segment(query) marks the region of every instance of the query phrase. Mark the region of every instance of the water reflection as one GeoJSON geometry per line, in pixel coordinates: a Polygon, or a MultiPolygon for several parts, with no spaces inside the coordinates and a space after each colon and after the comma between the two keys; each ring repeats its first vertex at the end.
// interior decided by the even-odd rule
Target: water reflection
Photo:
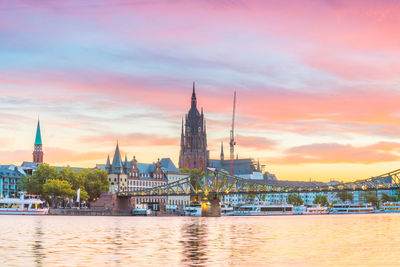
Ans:
{"type": "Polygon", "coordinates": [[[36,266],[38,267],[42,267],[43,265],[43,261],[45,257],[45,255],[43,247],[43,238],[44,236],[42,228],[42,222],[43,221],[38,218],[35,222],[35,231],[33,244],[32,249],[34,254],[36,266]]]}
{"type": "Polygon", "coordinates": [[[114,254],[113,256],[115,263],[116,266],[121,266],[121,255],[120,253],[123,248],[121,236],[121,230],[117,219],[113,222],[115,223],[114,234],[114,254]]]}
{"type": "Polygon", "coordinates": [[[111,217],[73,217],[51,216],[34,217],[20,216],[0,216],[0,235],[3,242],[0,242],[0,266],[137,266],[227,266],[231,265],[264,266],[369,266],[398,266],[400,255],[396,249],[400,243],[400,214],[373,214],[369,215],[301,216],[196,218],[170,217],[163,218],[111,217]]]}
{"type": "Polygon", "coordinates": [[[187,224],[183,224],[181,229],[182,233],[183,253],[182,264],[193,266],[204,266],[207,262],[208,258],[206,253],[207,249],[207,225],[199,219],[196,219],[192,222],[187,224]]]}

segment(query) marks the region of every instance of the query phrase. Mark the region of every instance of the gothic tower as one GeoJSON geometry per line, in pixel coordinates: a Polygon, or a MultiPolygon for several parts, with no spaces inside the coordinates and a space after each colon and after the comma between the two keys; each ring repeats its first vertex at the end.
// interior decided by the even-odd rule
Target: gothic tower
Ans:
{"type": "Polygon", "coordinates": [[[207,146],[206,125],[202,108],[200,113],[197,108],[197,101],[195,89],[195,85],[193,82],[193,90],[191,100],[191,107],[188,113],[185,117],[185,124],[182,120],[181,142],[180,147],[179,168],[186,168],[191,169],[195,168],[201,170],[207,168],[209,161],[209,151],[207,150],[207,146]]]}
{"type": "Polygon", "coordinates": [[[33,162],[37,164],[38,165],[42,163],[43,163],[43,158],[42,143],[40,127],[40,123],[38,119],[36,136],[34,145],[33,158],[33,162]]]}

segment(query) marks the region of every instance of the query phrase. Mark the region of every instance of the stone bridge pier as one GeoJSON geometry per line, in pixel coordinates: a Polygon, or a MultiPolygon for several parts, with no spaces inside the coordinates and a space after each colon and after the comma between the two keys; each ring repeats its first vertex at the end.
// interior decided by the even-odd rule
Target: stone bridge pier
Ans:
{"type": "Polygon", "coordinates": [[[212,197],[208,197],[208,199],[201,202],[201,216],[204,217],[220,217],[221,215],[221,210],[220,201],[218,197],[216,196],[210,196],[212,197]]]}

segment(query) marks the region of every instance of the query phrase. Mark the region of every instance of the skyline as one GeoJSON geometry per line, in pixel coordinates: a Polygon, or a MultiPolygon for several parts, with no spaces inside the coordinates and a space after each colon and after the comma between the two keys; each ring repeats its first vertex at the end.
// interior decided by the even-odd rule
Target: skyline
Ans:
{"type": "Polygon", "coordinates": [[[288,2],[200,1],[193,3],[181,3],[177,1],[97,1],[58,3],[51,2],[13,1],[0,7],[0,153],[0,163],[5,164],[31,160],[37,117],[40,115],[45,161],[52,164],[91,167],[98,163],[104,164],[113,151],[118,140],[123,156],[126,152],[130,160],[135,155],[139,162],[151,162],[163,157],[171,157],[176,165],[178,161],[181,120],[190,107],[191,83],[195,80],[199,108],[203,107],[206,119],[210,158],[219,158],[221,140],[227,152],[232,111],[233,91],[237,91],[237,145],[235,149],[240,157],[259,158],[269,172],[276,174],[278,179],[326,181],[330,179],[349,181],[381,174],[398,168],[400,157],[400,108],[395,105],[400,100],[399,81],[400,36],[392,34],[399,31],[398,2],[383,0],[379,5],[367,0],[361,7],[345,1],[310,1],[306,3],[288,2]]]}

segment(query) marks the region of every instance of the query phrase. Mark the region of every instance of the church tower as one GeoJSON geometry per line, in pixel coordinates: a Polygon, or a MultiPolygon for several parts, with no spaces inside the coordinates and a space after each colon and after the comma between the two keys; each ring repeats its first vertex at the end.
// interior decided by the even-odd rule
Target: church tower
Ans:
{"type": "Polygon", "coordinates": [[[182,122],[181,141],[180,147],[179,168],[197,169],[202,170],[208,167],[209,161],[209,152],[207,148],[206,125],[203,112],[203,109],[201,109],[201,114],[197,108],[197,101],[195,89],[195,85],[193,82],[193,90],[191,100],[191,107],[188,113],[185,117],[185,123],[182,122]]]}
{"type": "Polygon", "coordinates": [[[40,123],[38,119],[38,121],[36,135],[34,146],[33,157],[33,162],[37,164],[38,165],[42,163],[43,163],[43,158],[42,143],[40,127],[40,123]]]}

